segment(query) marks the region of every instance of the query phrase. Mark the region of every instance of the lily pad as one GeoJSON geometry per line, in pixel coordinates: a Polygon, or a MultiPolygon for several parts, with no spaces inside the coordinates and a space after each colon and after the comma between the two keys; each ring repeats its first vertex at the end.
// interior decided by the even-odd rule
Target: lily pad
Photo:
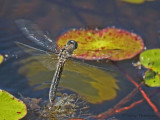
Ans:
{"type": "Polygon", "coordinates": [[[0,53],[0,64],[3,62],[4,58],[0,53]]]}
{"type": "Polygon", "coordinates": [[[106,28],[101,30],[83,29],[72,29],[63,34],[57,39],[56,43],[59,50],[65,45],[68,40],[73,40],[77,41],[78,45],[78,48],[74,51],[72,56],[75,58],[89,60],[108,59],[110,59],[114,61],[124,60],[125,59],[129,59],[135,56],[143,50],[144,46],[144,45],[143,41],[141,37],[133,33],[128,32],[128,31],[112,27],[110,28],[106,28]]]}
{"type": "Polygon", "coordinates": [[[160,49],[149,49],[151,50],[147,50],[141,53],[140,56],[140,61],[143,66],[147,68],[151,69],[156,72],[160,73],[160,49]]]}
{"type": "Polygon", "coordinates": [[[153,0],[121,0],[121,1],[133,4],[141,4],[147,1],[155,1],[153,0]]]}
{"type": "Polygon", "coordinates": [[[16,98],[7,92],[3,90],[0,89],[0,116],[1,120],[18,120],[24,117],[27,113],[27,109],[25,104],[20,100],[16,98]]]}
{"type": "Polygon", "coordinates": [[[160,74],[159,74],[156,72],[152,70],[147,70],[149,71],[146,71],[144,79],[145,80],[145,84],[150,87],[160,87],[160,74]]]}

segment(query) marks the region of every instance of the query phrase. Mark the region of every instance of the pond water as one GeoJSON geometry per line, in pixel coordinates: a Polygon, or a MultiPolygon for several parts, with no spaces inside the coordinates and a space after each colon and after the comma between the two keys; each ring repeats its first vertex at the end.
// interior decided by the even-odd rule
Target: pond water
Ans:
{"type": "MultiPolygon", "coordinates": [[[[15,20],[20,19],[26,19],[34,22],[49,36],[54,40],[60,35],[71,28],[104,28],[113,26],[133,32],[141,36],[147,49],[160,48],[160,16],[159,12],[160,1],[156,0],[151,2],[147,1],[141,4],[134,4],[117,0],[109,0],[105,1],[101,0],[89,0],[87,1],[83,0],[79,1],[71,0],[13,0],[15,1],[7,0],[2,0],[0,3],[0,54],[5,55],[5,61],[0,66],[0,89],[4,89],[20,99],[19,93],[25,97],[36,98],[41,98],[44,100],[48,100],[49,84],[51,82],[54,71],[50,71],[48,70],[29,54],[24,51],[15,44],[15,40],[38,48],[43,49],[30,41],[22,34],[15,24],[15,20]]],[[[58,95],[64,93],[71,94],[76,94],[82,97],[82,99],[89,107],[88,109],[91,114],[95,116],[108,111],[108,110],[113,108],[136,87],[131,83],[125,75],[128,74],[135,81],[139,84],[143,81],[143,76],[145,69],[138,70],[137,68],[133,67],[132,62],[137,62],[139,58],[137,56],[130,60],[119,61],[113,64],[112,62],[106,62],[106,60],[98,61],[84,61],[78,60],[78,62],[70,61],[66,63],[58,91],[58,95]],[[126,74],[116,66],[117,65],[127,72],[126,74]]],[[[104,118],[104,120],[152,120],[150,119],[158,120],[159,118],[152,108],[144,98],[138,89],[135,94],[128,102],[124,103],[121,107],[129,106],[135,102],[142,99],[144,101],[131,108],[127,108],[127,110],[122,112],[117,112],[117,114],[110,114],[110,116],[104,118]]],[[[159,88],[151,88],[141,85],[142,88],[146,93],[158,109],[160,107],[159,94],[158,92],[159,88]]],[[[29,114],[22,120],[27,120],[29,115],[29,114]]],[[[89,120],[96,119],[90,116],[89,120]]],[[[76,116],[82,118],[86,118],[83,116],[76,116]]],[[[36,118],[29,118],[34,120],[36,118]]]]}

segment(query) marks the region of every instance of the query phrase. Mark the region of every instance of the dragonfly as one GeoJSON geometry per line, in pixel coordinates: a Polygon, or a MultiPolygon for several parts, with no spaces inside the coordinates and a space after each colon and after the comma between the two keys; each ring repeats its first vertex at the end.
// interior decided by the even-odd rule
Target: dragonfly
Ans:
{"type": "Polygon", "coordinates": [[[74,50],[74,48],[75,50],[78,46],[77,42],[73,40],[69,40],[63,48],[61,49],[59,55],[58,53],[58,58],[59,60],[57,64],[56,70],[53,78],[52,81],[49,93],[49,97],[50,103],[53,103],[55,98],[58,84],[60,80],[61,75],[63,70],[64,65],[67,58],[71,57],[74,50]]]}
{"type": "Polygon", "coordinates": [[[67,58],[71,57],[73,52],[78,46],[77,42],[73,40],[69,40],[63,48],[61,49],[59,55],[58,53],[58,58],[59,60],[57,64],[56,70],[53,78],[52,81],[49,93],[49,99],[51,104],[54,102],[55,98],[58,85],[58,84],[60,80],[60,79],[63,69],[65,63],[67,58]]]}
{"type": "MultiPolygon", "coordinates": [[[[26,37],[33,42],[47,50],[47,51],[33,47],[29,45],[20,42],[16,42],[17,45],[27,52],[34,56],[40,56],[41,58],[39,59],[38,60],[46,67],[51,71],[55,69],[55,62],[57,62],[56,70],[53,77],[50,88],[49,93],[49,100],[51,104],[54,102],[56,95],[57,88],[61,77],[62,71],[63,73],[63,68],[65,64],[66,60],[70,59],[75,62],[72,58],[73,51],[76,49],[77,49],[78,45],[76,41],[74,40],[69,40],[63,48],[59,51],[56,48],[55,42],[50,38],[35,24],[28,20],[20,19],[21,20],[16,20],[15,22],[17,26],[26,37]],[[47,56],[47,58],[43,57],[44,54],[48,55],[47,56]],[[42,54],[42,57],[41,56],[42,54]],[[58,60],[55,60],[56,59],[58,60]]],[[[93,66],[91,65],[87,64],[89,66],[93,66]]],[[[106,70],[105,68],[101,68],[101,69],[105,69],[106,70]]],[[[85,64],[84,62],[83,64],[85,64]]],[[[108,69],[107,70],[108,72],[108,69]]]]}
{"type": "MultiPolygon", "coordinates": [[[[52,80],[49,92],[49,100],[51,104],[54,102],[56,95],[57,88],[60,80],[64,65],[66,61],[69,57],[72,57],[72,54],[75,49],[77,49],[78,45],[76,41],[74,40],[69,40],[66,44],[60,51],[58,55],[58,60],[55,73],[52,80]]],[[[20,29],[28,38],[37,43],[43,46],[48,48],[48,49],[53,51],[53,46],[48,46],[53,44],[51,39],[50,39],[41,31],[40,30],[37,25],[33,24],[29,21],[25,20],[17,20],[16,23],[20,29]],[[49,42],[45,44],[44,44],[45,42],[49,42]],[[50,43],[52,44],[49,44],[50,43]]],[[[18,44],[22,46],[31,47],[22,43],[18,42],[15,42],[18,44]]]]}

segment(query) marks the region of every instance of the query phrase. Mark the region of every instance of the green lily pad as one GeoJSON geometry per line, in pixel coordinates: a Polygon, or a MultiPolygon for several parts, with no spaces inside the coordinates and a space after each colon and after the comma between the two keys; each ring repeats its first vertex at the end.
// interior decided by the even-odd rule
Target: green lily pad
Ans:
{"type": "Polygon", "coordinates": [[[18,120],[22,118],[27,114],[27,110],[26,105],[23,103],[24,102],[16,98],[7,92],[3,90],[0,89],[0,116],[1,120],[18,120]]]}
{"type": "Polygon", "coordinates": [[[3,62],[4,58],[0,53],[0,64],[3,62]]]}
{"type": "Polygon", "coordinates": [[[148,2],[155,1],[153,0],[119,0],[121,1],[133,4],[141,4],[147,1],[148,2]]]}
{"type": "Polygon", "coordinates": [[[149,49],[151,50],[147,50],[141,53],[140,56],[140,61],[143,66],[147,68],[151,69],[156,72],[160,73],[160,49],[149,49]]]}
{"type": "Polygon", "coordinates": [[[144,79],[145,80],[145,84],[150,87],[160,87],[160,74],[157,74],[159,73],[152,71],[154,70],[150,70],[146,71],[144,79]]]}

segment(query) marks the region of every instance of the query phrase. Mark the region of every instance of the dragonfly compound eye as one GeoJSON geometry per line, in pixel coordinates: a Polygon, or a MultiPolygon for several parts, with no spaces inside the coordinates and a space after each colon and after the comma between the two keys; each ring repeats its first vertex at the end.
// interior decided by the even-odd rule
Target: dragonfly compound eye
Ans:
{"type": "Polygon", "coordinates": [[[74,40],[69,40],[67,43],[67,45],[73,44],[74,45],[74,49],[77,49],[78,45],[78,43],[74,40]]]}

